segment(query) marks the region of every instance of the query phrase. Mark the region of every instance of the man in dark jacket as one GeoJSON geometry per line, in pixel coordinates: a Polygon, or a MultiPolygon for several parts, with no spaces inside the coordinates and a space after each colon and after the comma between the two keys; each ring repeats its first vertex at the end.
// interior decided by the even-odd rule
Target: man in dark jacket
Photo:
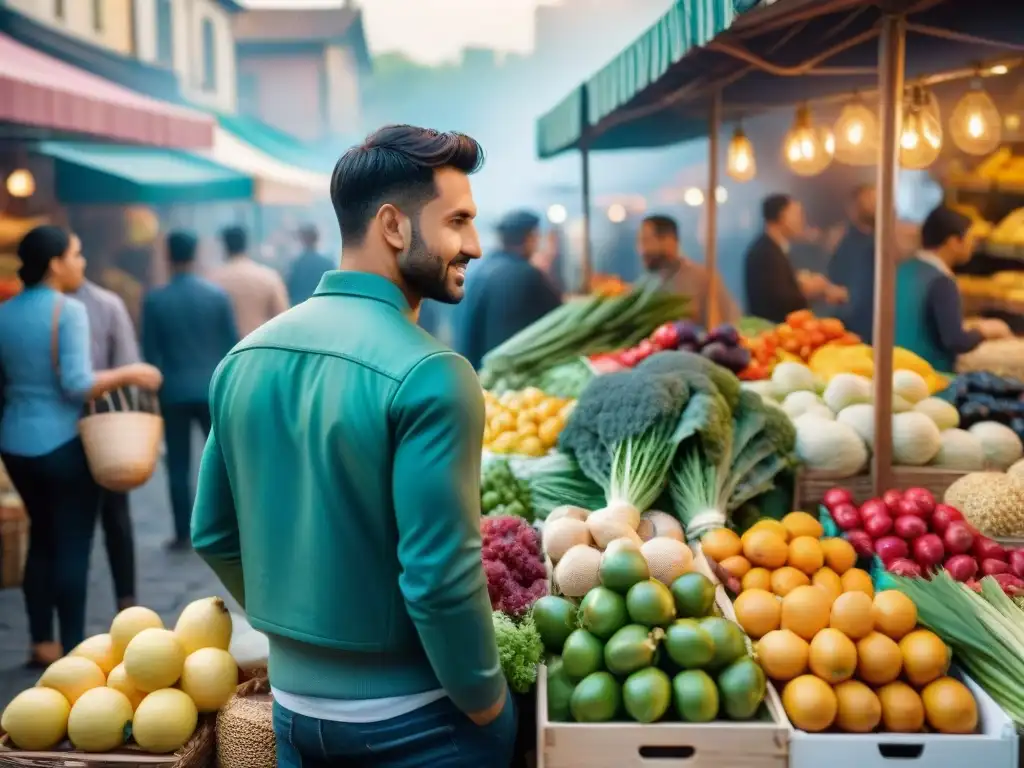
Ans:
{"type": "Polygon", "coordinates": [[[839,307],[836,313],[849,330],[859,335],[867,344],[871,342],[873,326],[873,300],[875,269],[875,218],[876,192],[874,186],[866,184],[856,187],[851,198],[849,220],[828,266],[828,277],[831,282],[846,289],[849,293],[849,302],[839,307]]]}
{"type": "Polygon", "coordinates": [[[466,296],[460,308],[454,335],[455,349],[479,370],[484,355],[561,304],[561,297],[547,276],[530,262],[540,245],[540,218],[523,210],[504,216],[498,227],[501,249],[485,258],[471,270],[466,283],[466,296]]]}
{"type": "Polygon", "coordinates": [[[315,225],[306,223],[299,230],[298,235],[303,251],[293,263],[287,281],[287,287],[291,305],[294,306],[308,299],[316,289],[324,273],[337,268],[337,264],[318,251],[319,233],[315,225]]]}

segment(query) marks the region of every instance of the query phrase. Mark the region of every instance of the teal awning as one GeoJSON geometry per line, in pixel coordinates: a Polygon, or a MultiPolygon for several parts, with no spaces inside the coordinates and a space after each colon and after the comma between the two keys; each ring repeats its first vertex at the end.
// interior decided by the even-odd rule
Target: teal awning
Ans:
{"type": "Polygon", "coordinates": [[[729,27],[738,15],[733,0],[676,0],[672,8],[641,36],[586,82],[540,119],[537,126],[537,151],[540,158],[547,158],[578,145],[588,127],[599,123],[664,75],[668,69],[694,49],[704,45],[729,27]]]}
{"type": "Polygon", "coordinates": [[[216,117],[221,127],[252,146],[282,162],[305,170],[330,174],[334,160],[325,160],[316,152],[310,149],[299,139],[277,129],[255,118],[242,115],[228,115],[217,113],[216,117]]]}
{"type": "Polygon", "coordinates": [[[137,204],[160,205],[242,199],[250,198],[254,192],[252,179],[199,156],[183,151],[131,146],[68,142],[45,142],[36,146],[36,152],[54,159],[56,193],[59,201],[68,204],[137,204]]]}

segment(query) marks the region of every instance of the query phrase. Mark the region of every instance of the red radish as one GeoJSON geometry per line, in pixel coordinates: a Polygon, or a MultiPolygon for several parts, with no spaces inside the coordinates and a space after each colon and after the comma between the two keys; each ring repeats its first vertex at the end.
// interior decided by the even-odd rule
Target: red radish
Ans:
{"type": "Polygon", "coordinates": [[[871,557],[874,553],[873,538],[865,530],[852,530],[845,533],[845,537],[854,548],[857,554],[862,557],[871,557]]]}
{"type": "Polygon", "coordinates": [[[888,508],[881,499],[872,499],[863,503],[860,508],[860,514],[863,519],[867,519],[874,514],[882,513],[889,514],[888,508]]]}
{"type": "Polygon", "coordinates": [[[841,487],[836,487],[827,491],[823,497],[823,503],[830,511],[834,511],[840,504],[853,504],[853,497],[850,491],[841,487]]]}
{"type": "Polygon", "coordinates": [[[971,579],[966,582],[966,586],[967,586],[971,589],[976,592],[980,592],[981,587],[979,582],[975,579],[971,579]]]}
{"type": "Polygon", "coordinates": [[[897,536],[885,536],[874,541],[874,548],[876,553],[885,565],[896,559],[906,559],[909,555],[909,547],[907,542],[897,536]]]}
{"type": "Polygon", "coordinates": [[[992,575],[1006,573],[1010,573],[1010,567],[1005,561],[992,558],[988,558],[981,562],[981,570],[984,575],[992,575]]]}
{"type": "Polygon", "coordinates": [[[886,565],[889,572],[899,576],[920,578],[923,574],[921,567],[912,560],[903,558],[897,558],[886,565]]]}
{"type": "Polygon", "coordinates": [[[927,489],[918,487],[914,487],[906,490],[903,495],[903,499],[914,501],[923,510],[925,515],[931,515],[936,507],[936,501],[934,495],[927,489]]]}
{"type": "Polygon", "coordinates": [[[962,520],[962,516],[958,510],[951,506],[944,504],[937,504],[931,518],[931,527],[933,531],[941,535],[945,532],[946,527],[953,521],[962,520]]]}
{"type": "Polygon", "coordinates": [[[925,508],[914,499],[905,497],[898,503],[896,514],[900,516],[912,516],[917,517],[923,520],[927,518],[928,515],[925,508]]]}
{"type": "Polygon", "coordinates": [[[943,541],[947,552],[952,555],[958,555],[970,552],[974,543],[974,535],[966,523],[960,520],[950,522],[943,535],[943,541]]]}
{"type": "Polygon", "coordinates": [[[902,493],[899,491],[894,489],[890,489],[883,494],[882,499],[891,514],[897,514],[898,510],[898,506],[903,497],[902,493]]]}
{"type": "Polygon", "coordinates": [[[860,514],[855,506],[846,502],[842,502],[831,509],[831,514],[833,519],[841,530],[846,531],[852,530],[860,527],[862,522],[860,514]]]}
{"type": "Polygon", "coordinates": [[[980,563],[987,559],[1007,560],[1007,554],[1004,548],[998,542],[983,536],[979,535],[975,537],[972,549],[972,553],[980,563]]]}
{"type": "Polygon", "coordinates": [[[911,515],[901,515],[895,519],[894,526],[894,533],[903,539],[912,540],[928,533],[928,529],[927,525],[923,519],[919,517],[911,515]]]}
{"type": "Polygon", "coordinates": [[[1019,577],[1024,578],[1024,550],[1017,549],[1009,552],[1009,562],[1012,572],[1019,577]]]}
{"type": "Polygon", "coordinates": [[[927,571],[942,564],[945,554],[942,541],[936,534],[928,533],[914,540],[912,544],[913,558],[927,571]]]}
{"type": "Polygon", "coordinates": [[[893,519],[887,514],[877,513],[865,519],[863,525],[865,531],[874,539],[880,538],[888,534],[892,528],[893,524],[893,519]]]}
{"type": "Polygon", "coordinates": [[[968,555],[964,554],[957,554],[947,559],[944,566],[951,576],[957,581],[966,582],[974,577],[978,571],[978,562],[968,555]]]}
{"type": "Polygon", "coordinates": [[[1024,590],[1024,580],[1009,573],[997,573],[992,576],[1008,595],[1015,596],[1024,590]]]}

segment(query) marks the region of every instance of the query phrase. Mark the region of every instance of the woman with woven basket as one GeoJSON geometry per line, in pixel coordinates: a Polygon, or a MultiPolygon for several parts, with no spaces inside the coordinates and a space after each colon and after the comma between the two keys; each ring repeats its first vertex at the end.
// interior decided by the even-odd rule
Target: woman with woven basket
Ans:
{"type": "Polygon", "coordinates": [[[30,231],[19,244],[20,277],[26,289],[0,307],[0,456],[25,506],[30,522],[30,544],[22,583],[33,649],[29,666],[45,666],[84,639],[86,594],[89,559],[100,499],[100,489],[92,477],[78,432],[78,422],[85,402],[126,385],[157,390],[162,380],[158,369],[146,364],[133,364],[106,371],[94,371],[91,364],[89,328],[85,305],[62,294],[76,290],[84,279],[85,262],[78,237],[58,227],[45,224],[30,231]],[[59,621],[60,643],[54,642],[53,619],[55,610],[59,621]]]}

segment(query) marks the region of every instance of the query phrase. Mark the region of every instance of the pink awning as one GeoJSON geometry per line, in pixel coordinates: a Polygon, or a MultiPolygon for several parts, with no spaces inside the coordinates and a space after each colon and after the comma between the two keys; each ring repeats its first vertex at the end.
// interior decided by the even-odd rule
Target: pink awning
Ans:
{"type": "Polygon", "coordinates": [[[108,140],[170,148],[207,148],[213,145],[214,120],[204,114],[163,102],[135,92],[40,52],[0,33],[0,122],[10,122],[54,130],[85,134],[108,140]]]}

